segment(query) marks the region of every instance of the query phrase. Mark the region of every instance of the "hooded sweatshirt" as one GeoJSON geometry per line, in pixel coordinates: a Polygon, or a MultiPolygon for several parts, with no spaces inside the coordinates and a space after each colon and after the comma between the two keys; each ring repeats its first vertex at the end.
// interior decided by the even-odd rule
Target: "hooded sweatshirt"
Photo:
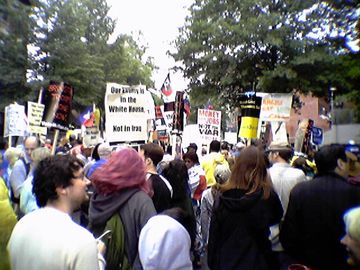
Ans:
{"type": "Polygon", "coordinates": [[[187,270],[192,269],[192,263],[190,259],[190,250],[191,242],[190,237],[186,229],[176,220],[166,215],[157,215],[159,216],[152,217],[144,227],[141,232],[139,242],[139,255],[144,270],[187,270]]]}
{"type": "Polygon", "coordinates": [[[125,232],[125,251],[130,264],[132,265],[132,269],[142,269],[138,256],[137,247],[141,229],[152,216],[157,215],[151,199],[146,193],[137,188],[128,188],[109,195],[94,193],[91,199],[89,209],[89,226],[96,236],[100,235],[102,233],[107,221],[116,213],[119,213],[123,223],[125,232]]]}
{"type": "Polygon", "coordinates": [[[209,235],[208,256],[208,261],[210,269],[257,269],[262,270],[271,269],[272,262],[271,255],[271,243],[268,238],[270,233],[269,227],[274,224],[278,223],[281,219],[283,210],[279,199],[275,192],[271,191],[270,197],[264,200],[262,191],[258,191],[251,194],[246,194],[246,191],[239,189],[232,189],[225,192],[215,199],[213,217],[212,215],[209,235]]]}

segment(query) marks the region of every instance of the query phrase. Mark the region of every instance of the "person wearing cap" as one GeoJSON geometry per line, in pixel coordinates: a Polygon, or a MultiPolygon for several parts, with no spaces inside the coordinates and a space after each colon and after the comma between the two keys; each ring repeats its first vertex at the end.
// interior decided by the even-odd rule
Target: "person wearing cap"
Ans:
{"type": "Polygon", "coordinates": [[[95,170],[101,166],[106,163],[106,161],[110,158],[112,151],[112,147],[107,143],[103,143],[99,145],[97,151],[100,159],[95,162],[90,168],[88,171],[87,176],[87,177],[91,177],[95,170]]]}
{"type": "Polygon", "coordinates": [[[343,218],[344,220],[346,233],[340,242],[345,246],[348,253],[348,258],[347,260],[348,264],[354,267],[353,269],[360,269],[360,207],[356,207],[349,210],[345,213],[343,218]]]}
{"type": "MultiPolygon", "coordinates": [[[[306,180],[306,177],[302,170],[291,167],[289,162],[293,154],[293,150],[287,142],[283,142],[273,141],[269,146],[267,150],[269,162],[273,165],[268,170],[272,181],[273,187],[279,198],[281,202],[283,210],[285,215],[287,209],[290,193],[293,187],[297,184],[306,180]]],[[[280,260],[280,256],[282,256],[283,249],[280,243],[279,238],[279,223],[270,228],[271,234],[270,238],[272,243],[272,250],[278,255],[280,260]]]]}
{"type": "Polygon", "coordinates": [[[349,160],[346,154],[345,145],[337,144],[323,145],[315,155],[315,162],[317,167],[318,173],[313,180],[302,182],[296,185],[291,191],[287,210],[280,231],[280,241],[286,252],[298,262],[307,265],[313,270],[320,269],[350,269],[346,262],[346,249],[340,244],[339,240],[345,233],[342,218],[345,211],[350,208],[360,205],[360,186],[352,185],[346,181],[349,173],[349,160]]]}

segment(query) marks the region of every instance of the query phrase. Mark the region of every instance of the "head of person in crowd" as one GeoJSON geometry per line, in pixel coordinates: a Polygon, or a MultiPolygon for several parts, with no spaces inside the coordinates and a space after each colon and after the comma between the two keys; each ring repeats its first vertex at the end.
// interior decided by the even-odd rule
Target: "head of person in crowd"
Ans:
{"type": "Polygon", "coordinates": [[[344,218],[346,234],[341,240],[341,243],[346,246],[348,253],[348,258],[347,262],[356,269],[360,269],[360,207],[356,207],[349,210],[344,214],[344,218]]]}
{"type": "Polygon", "coordinates": [[[51,154],[50,150],[46,147],[40,147],[36,149],[31,153],[32,163],[31,165],[34,169],[37,166],[40,161],[50,156],[51,154]]]}
{"type": "Polygon", "coordinates": [[[36,148],[40,147],[40,141],[37,137],[33,136],[28,136],[30,137],[25,138],[24,143],[24,147],[26,159],[30,160],[31,162],[31,154],[36,148]]]}
{"type": "Polygon", "coordinates": [[[201,151],[201,155],[203,156],[207,154],[207,151],[205,147],[203,147],[201,151]]]}
{"type": "Polygon", "coordinates": [[[267,152],[270,164],[279,163],[289,163],[293,155],[293,150],[291,146],[288,143],[284,142],[273,141],[269,146],[266,152],[267,152]]]}
{"type": "Polygon", "coordinates": [[[98,161],[100,158],[98,151],[98,149],[101,144],[102,143],[97,143],[99,144],[96,144],[92,151],[91,156],[92,159],[96,161],[98,161]]]}
{"type": "Polygon", "coordinates": [[[198,156],[195,151],[191,150],[189,151],[183,155],[183,159],[185,162],[186,167],[189,169],[195,165],[199,164],[199,160],[198,156]]]}
{"type": "Polygon", "coordinates": [[[309,160],[308,160],[303,156],[295,156],[291,163],[292,167],[302,170],[306,176],[312,177],[315,175],[315,171],[313,167],[309,164],[311,164],[309,160]]]}
{"type": "Polygon", "coordinates": [[[318,174],[321,175],[333,172],[347,179],[349,172],[349,162],[348,158],[346,154],[346,150],[345,145],[337,144],[332,144],[328,145],[323,145],[315,155],[315,162],[317,169],[318,174]]]}
{"type": "Polygon", "coordinates": [[[190,143],[188,147],[187,148],[187,152],[192,151],[194,151],[196,153],[198,149],[198,145],[197,147],[196,143],[190,143]]]}
{"type": "Polygon", "coordinates": [[[189,194],[189,189],[188,182],[189,178],[187,168],[184,161],[179,159],[174,159],[176,160],[171,161],[164,169],[162,173],[165,178],[169,181],[173,189],[173,195],[172,200],[175,201],[179,201],[188,196],[189,194]]]}
{"type": "Polygon", "coordinates": [[[354,143],[356,142],[351,142],[346,145],[346,148],[347,154],[350,160],[349,167],[349,176],[353,177],[360,176],[360,145],[354,143]]]}
{"type": "Polygon", "coordinates": [[[222,155],[225,155],[223,156],[227,159],[229,156],[229,144],[225,141],[221,144],[220,149],[222,151],[220,151],[222,155]]]}
{"type": "Polygon", "coordinates": [[[162,160],[164,155],[164,151],[160,145],[153,143],[148,143],[140,146],[140,150],[139,153],[145,162],[146,168],[149,171],[156,171],[156,167],[161,160],[162,160]]]}
{"type": "Polygon", "coordinates": [[[125,148],[113,153],[105,164],[98,168],[91,176],[91,180],[93,185],[98,192],[105,195],[111,194],[126,188],[138,187],[149,195],[151,192],[145,177],[146,174],[144,161],[134,149],[130,148],[125,148]]]}
{"type": "Polygon", "coordinates": [[[111,155],[112,151],[112,147],[108,144],[110,143],[102,143],[98,146],[98,150],[97,151],[100,158],[101,159],[108,159],[111,155]]]}
{"type": "Polygon", "coordinates": [[[220,152],[220,149],[221,145],[219,141],[215,140],[214,140],[212,141],[211,142],[209,147],[209,151],[210,153],[213,152],[220,152]]]}
{"type": "Polygon", "coordinates": [[[178,270],[192,269],[192,263],[190,257],[191,240],[187,231],[181,223],[168,215],[162,214],[151,218],[141,230],[139,240],[139,257],[144,270],[162,269],[173,270],[177,269],[178,270]]]}
{"type": "Polygon", "coordinates": [[[20,149],[15,147],[10,147],[5,151],[4,155],[5,159],[9,162],[10,167],[12,168],[17,160],[20,158],[22,153],[20,149]]]}
{"type": "Polygon", "coordinates": [[[225,183],[230,178],[231,172],[228,166],[227,166],[223,164],[218,164],[220,165],[217,165],[214,172],[214,176],[217,183],[221,185],[225,183]]]}
{"type": "Polygon", "coordinates": [[[35,195],[37,203],[39,207],[50,206],[52,205],[61,210],[67,213],[71,213],[80,208],[81,204],[89,199],[86,191],[87,189],[88,181],[84,176],[82,163],[77,158],[70,155],[54,155],[46,158],[40,161],[35,170],[33,182],[33,192],[35,195]]]}
{"type": "Polygon", "coordinates": [[[231,173],[229,180],[221,187],[221,191],[226,191],[232,189],[241,189],[246,191],[246,194],[252,194],[259,191],[263,191],[263,196],[266,200],[270,196],[271,186],[271,181],[268,175],[264,152],[258,148],[254,146],[248,146],[243,149],[241,155],[235,160],[235,164],[231,173]]]}

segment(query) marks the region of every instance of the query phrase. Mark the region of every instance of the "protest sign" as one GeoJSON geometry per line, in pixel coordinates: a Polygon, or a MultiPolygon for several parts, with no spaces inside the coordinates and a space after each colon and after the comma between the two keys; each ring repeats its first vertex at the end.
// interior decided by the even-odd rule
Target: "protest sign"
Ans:
{"type": "Polygon", "coordinates": [[[273,141],[279,142],[288,143],[287,133],[286,129],[286,125],[285,122],[278,122],[274,121],[276,122],[271,122],[272,138],[273,141]]]}
{"type": "Polygon", "coordinates": [[[16,104],[12,104],[10,105],[5,107],[4,131],[4,137],[13,136],[26,136],[27,130],[27,121],[25,113],[25,107],[21,105],[16,104]]]}
{"type": "Polygon", "coordinates": [[[146,106],[147,102],[145,92],[146,91],[145,86],[134,86],[122,85],[114,83],[107,83],[106,89],[105,100],[106,134],[108,142],[120,142],[143,141],[147,141],[147,124],[148,114],[146,106]]]}
{"type": "Polygon", "coordinates": [[[210,110],[204,109],[198,109],[198,124],[201,137],[202,141],[205,142],[210,142],[214,140],[220,140],[221,138],[221,111],[210,110]]]}
{"type": "Polygon", "coordinates": [[[63,83],[52,82],[51,81],[49,85],[42,100],[42,102],[45,106],[43,117],[42,125],[48,127],[52,127],[58,129],[64,130],[68,130],[68,124],[71,111],[72,102],[73,96],[73,88],[69,84],[63,83]]]}
{"type": "Polygon", "coordinates": [[[323,130],[321,128],[313,126],[312,129],[312,143],[316,145],[320,145],[323,144],[324,137],[323,132],[323,130]]]}
{"type": "Polygon", "coordinates": [[[239,133],[239,137],[250,139],[257,138],[257,134],[261,104],[261,97],[255,95],[255,93],[248,93],[244,94],[240,97],[241,119],[241,124],[239,133]]]}
{"type": "Polygon", "coordinates": [[[100,139],[100,132],[98,127],[96,126],[92,127],[87,127],[83,135],[83,144],[87,147],[92,147],[99,143],[100,139]]]}
{"type": "Polygon", "coordinates": [[[45,106],[42,104],[28,101],[28,115],[27,113],[29,127],[29,131],[32,133],[46,135],[47,133],[47,128],[41,126],[41,123],[45,106]]]}
{"type": "Polygon", "coordinates": [[[292,101],[292,94],[284,94],[275,93],[271,94],[267,94],[262,97],[260,116],[261,121],[268,121],[272,122],[279,121],[288,121],[290,118],[291,107],[292,101]]]}

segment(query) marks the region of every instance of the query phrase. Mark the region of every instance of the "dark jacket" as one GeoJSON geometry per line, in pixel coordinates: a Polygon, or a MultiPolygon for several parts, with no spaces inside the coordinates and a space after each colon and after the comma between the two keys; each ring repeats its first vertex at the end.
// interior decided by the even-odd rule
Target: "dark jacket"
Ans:
{"type": "Polygon", "coordinates": [[[153,215],[157,215],[151,199],[146,193],[136,188],[129,188],[107,196],[100,194],[94,193],[90,201],[89,214],[89,229],[97,236],[102,233],[108,219],[110,219],[115,213],[119,213],[123,223],[125,232],[125,251],[130,264],[132,265],[132,269],[142,269],[138,254],[138,241],[141,229],[153,215]]]}
{"type": "Polygon", "coordinates": [[[215,199],[213,214],[211,220],[209,235],[208,256],[208,262],[210,269],[214,270],[219,269],[240,269],[244,270],[251,269],[267,270],[272,268],[273,262],[271,247],[271,243],[269,239],[270,232],[269,227],[274,224],[279,223],[283,213],[282,207],[279,199],[275,192],[271,191],[270,197],[265,201],[262,190],[247,196],[245,190],[233,189],[225,192],[219,197],[215,199]]]}
{"type": "Polygon", "coordinates": [[[348,269],[346,262],[346,250],[340,242],[340,240],[345,234],[343,219],[342,218],[345,211],[349,208],[360,205],[360,187],[349,184],[345,179],[334,173],[329,173],[307,182],[303,182],[295,186],[290,194],[288,209],[280,232],[280,240],[285,250],[299,262],[308,266],[314,270],[321,269],[348,269]]]}
{"type": "Polygon", "coordinates": [[[171,208],[171,194],[169,189],[165,183],[162,179],[158,174],[155,174],[149,173],[149,177],[148,181],[154,192],[152,199],[154,205],[157,212],[158,213],[160,213],[165,210],[171,208]]]}

